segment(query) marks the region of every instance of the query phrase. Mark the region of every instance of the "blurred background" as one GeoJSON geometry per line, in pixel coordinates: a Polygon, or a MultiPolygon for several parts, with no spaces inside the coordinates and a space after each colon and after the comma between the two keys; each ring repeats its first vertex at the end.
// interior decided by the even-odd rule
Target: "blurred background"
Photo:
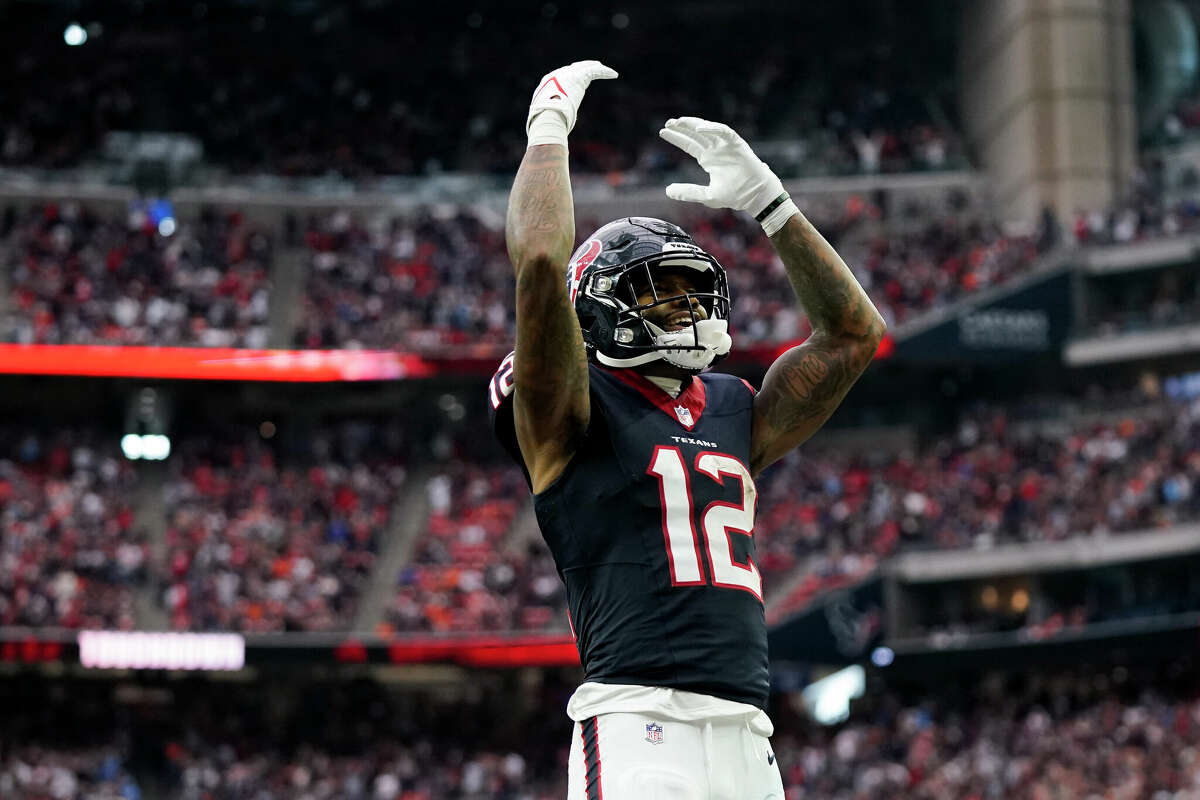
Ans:
{"type": "Polygon", "coordinates": [[[522,800],[564,797],[570,728],[564,704],[580,677],[560,583],[536,528],[524,482],[487,431],[486,384],[513,341],[512,278],[502,239],[507,192],[524,148],[523,116],[539,75],[564,62],[598,57],[623,75],[590,91],[570,142],[579,236],[622,214],[658,215],[682,224],[730,270],[735,351],[719,368],[758,383],[771,359],[809,333],[774,253],[752,220],[667,201],[662,186],[701,174],[655,134],[665,118],[689,113],[732,124],[779,173],[803,210],[840,250],[891,327],[874,363],[823,433],[762,476],[756,540],[770,626],[775,747],[789,800],[1200,799],[1200,156],[1199,3],[1187,0],[941,0],[541,2],[403,3],[380,0],[0,0],[0,629],[0,798],[522,800]]]}

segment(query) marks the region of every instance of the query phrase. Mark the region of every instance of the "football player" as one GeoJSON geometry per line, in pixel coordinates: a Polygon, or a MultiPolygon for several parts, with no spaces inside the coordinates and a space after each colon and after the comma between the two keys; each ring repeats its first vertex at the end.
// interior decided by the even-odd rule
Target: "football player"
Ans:
{"type": "Polygon", "coordinates": [[[665,190],[670,198],[747,212],[761,224],[783,262],[813,333],[770,366],[759,392],[737,377],[704,371],[730,351],[730,298],[725,269],[681,228],[663,220],[631,216],[602,226],[570,254],[575,234],[566,142],[590,82],[618,76],[596,61],[581,61],[548,73],[536,87],[527,118],[528,147],[512,188],[507,217],[506,241],[516,275],[517,344],[489,385],[496,433],[527,474],[538,522],[567,590],[569,614],[586,677],[566,709],[576,725],[569,763],[569,800],[644,800],[648,798],[783,798],[782,783],[769,742],[767,640],[760,575],[754,560],[755,476],[814,433],[827,419],[871,360],[885,331],[884,322],[841,258],[799,211],[777,178],[738,134],[723,124],[687,117],[668,120],[659,135],[694,157],[711,178],[707,186],[673,184],[665,190]]]}

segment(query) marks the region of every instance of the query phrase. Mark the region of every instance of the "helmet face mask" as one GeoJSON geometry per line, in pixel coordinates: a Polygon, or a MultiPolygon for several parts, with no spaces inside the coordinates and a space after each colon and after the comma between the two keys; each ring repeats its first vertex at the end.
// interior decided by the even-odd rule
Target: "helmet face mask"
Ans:
{"type": "Polygon", "coordinates": [[[628,367],[661,360],[688,371],[699,372],[728,353],[731,343],[728,333],[730,299],[725,270],[714,258],[702,250],[681,228],[657,219],[633,217],[610,223],[593,234],[575,253],[568,268],[568,287],[589,353],[605,366],[628,367]],[[652,320],[664,313],[656,310],[669,305],[690,314],[690,325],[669,332],[652,320]],[[655,279],[667,273],[683,274],[692,290],[668,295],[659,292],[655,279]]]}

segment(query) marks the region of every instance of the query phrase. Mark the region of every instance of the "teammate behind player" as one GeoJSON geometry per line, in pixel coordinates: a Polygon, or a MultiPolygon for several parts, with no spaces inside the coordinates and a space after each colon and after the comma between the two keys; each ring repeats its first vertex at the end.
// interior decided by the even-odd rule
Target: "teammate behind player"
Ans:
{"type": "Polygon", "coordinates": [[[884,332],[884,323],[846,265],[785,194],[780,181],[737,134],[725,125],[690,117],[669,120],[660,135],[695,158],[711,177],[708,186],[674,184],[666,188],[671,198],[749,212],[760,222],[782,260],[814,333],[771,365],[757,394],[738,377],[701,372],[729,352],[729,297],[725,269],[678,227],[660,220],[630,216],[601,227],[569,257],[575,233],[566,144],[582,97],[592,80],[617,76],[599,62],[583,60],[546,74],[533,95],[527,122],[529,144],[510,197],[506,240],[516,275],[517,343],[490,386],[496,432],[530,479],[537,519],[566,587],[569,609],[586,678],[567,706],[576,725],[569,767],[569,800],[672,798],[783,798],[782,784],[769,744],[767,645],[760,576],[754,562],[755,475],[820,428],[870,361],[884,332]]]}

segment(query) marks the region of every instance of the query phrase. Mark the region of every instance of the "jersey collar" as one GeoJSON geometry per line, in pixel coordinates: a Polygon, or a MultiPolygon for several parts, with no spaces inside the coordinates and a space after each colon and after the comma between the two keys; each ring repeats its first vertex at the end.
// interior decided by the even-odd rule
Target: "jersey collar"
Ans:
{"type": "Polygon", "coordinates": [[[648,379],[630,368],[613,369],[601,366],[606,372],[637,391],[664,413],[676,421],[687,430],[691,431],[699,421],[706,404],[706,395],[705,386],[698,376],[692,376],[690,383],[686,384],[678,396],[674,398],[648,379]]]}

